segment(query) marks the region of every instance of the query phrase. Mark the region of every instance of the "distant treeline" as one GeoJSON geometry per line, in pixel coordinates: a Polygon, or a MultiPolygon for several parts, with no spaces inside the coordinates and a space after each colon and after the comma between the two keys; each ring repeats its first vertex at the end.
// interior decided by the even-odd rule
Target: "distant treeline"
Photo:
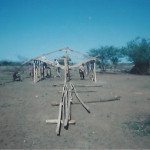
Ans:
{"type": "MultiPolygon", "coordinates": [[[[20,66],[23,62],[16,61],[12,61],[2,60],[4,61],[0,61],[0,66],[20,66]]],[[[27,64],[25,65],[31,65],[29,64],[31,63],[27,64]]]]}
{"type": "Polygon", "coordinates": [[[0,61],[0,66],[12,66],[21,65],[21,62],[17,62],[4,60],[2,61],[0,61]]]}
{"type": "Polygon", "coordinates": [[[131,73],[138,74],[150,74],[150,40],[148,39],[138,37],[133,40],[129,41],[126,45],[126,46],[119,48],[112,46],[102,46],[99,48],[94,48],[90,50],[88,52],[90,56],[93,56],[99,58],[101,61],[101,63],[105,63],[105,62],[109,61],[116,66],[121,58],[128,58],[128,60],[134,64],[134,66],[130,71],[131,73]]]}

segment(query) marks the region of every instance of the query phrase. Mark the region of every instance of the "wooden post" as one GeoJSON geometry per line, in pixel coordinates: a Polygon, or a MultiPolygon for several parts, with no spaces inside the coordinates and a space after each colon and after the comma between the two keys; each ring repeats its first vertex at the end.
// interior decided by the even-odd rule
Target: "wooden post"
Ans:
{"type": "MultiPolygon", "coordinates": [[[[120,97],[118,96],[115,97],[106,99],[101,99],[101,98],[97,100],[84,101],[84,103],[94,103],[107,102],[115,101],[120,100],[120,97]]],[[[53,103],[50,105],[55,106],[59,106],[59,103],[55,102],[57,103],[53,103]]],[[[79,102],[72,102],[72,104],[82,104],[79,102]]],[[[149,100],[150,100],[150,99],[149,98],[149,100]]]]}
{"type": "Polygon", "coordinates": [[[36,82],[40,81],[39,80],[39,61],[37,61],[36,72],[36,82]]]}
{"type": "Polygon", "coordinates": [[[70,93],[69,98],[72,104],[73,97],[72,96],[73,88],[70,82],[70,93]]]}
{"type": "MultiPolygon", "coordinates": [[[[57,124],[58,122],[58,120],[57,119],[54,119],[50,120],[46,120],[47,125],[48,123],[53,124],[57,124]]],[[[76,124],[75,123],[75,120],[69,120],[69,122],[68,123],[72,125],[76,124]]],[[[61,124],[64,124],[63,120],[61,120],[61,124]]]]}
{"type": "Polygon", "coordinates": [[[36,61],[36,82],[38,82],[38,61],[36,61]]]}
{"type": "Polygon", "coordinates": [[[94,76],[95,84],[97,82],[96,73],[96,63],[94,61],[94,76]]]}
{"type": "Polygon", "coordinates": [[[35,79],[35,66],[36,68],[35,64],[35,60],[33,64],[34,70],[34,84],[36,82],[35,79]]]}
{"type": "Polygon", "coordinates": [[[66,53],[66,73],[69,80],[70,80],[70,76],[69,63],[69,55],[70,54],[66,53]]]}
{"type": "Polygon", "coordinates": [[[52,76],[51,73],[51,65],[49,69],[50,73],[50,78],[52,76]]]}
{"type": "Polygon", "coordinates": [[[39,80],[41,80],[41,73],[40,64],[41,62],[39,60],[38,72],[39,76],[39,80]]]}
{"type": "Polygon", "coordinates": [[[62,119],[64,123],[65,117],[65,91],[64,94],[62,98],[62,119]]]}
{"type": "Polygon", "coordinates": [[[43,66],[43,81],[44,79],[44,62],[42,68],[43,66]]]}
{"type": "Polygon", "coordinates": [[[68,88],[65,92],[65,115],[64,126],[65,128],[68,124],[68,117],[69,119],[68,114],[69,114],[68,107],[68,88]]]}
{"type": "Polygon", "coordinates": [[[65,92],[67,88],[67,87],[66,83],[63,88],[62,95],[62,119],[64,123],[65,117],[65,92]]]}
{"type": "Polygon", "coordinates": [[[66,68],[67,70],[66,63],[66,58],[64,59],[65,71],[65,77],[64,81],[65,85],[67,81],[67,77],[66,72],[67,74],[66,68]]]}
{"type": "Polygon", "coordinates": [[[71,95],[70,97],[71,93],[70,96],[69,94],[67,95],[68,100],[67,105],[68,103],[66,111],[66,118],[64,123],[64,127],[67,127],[69,120],[71,120],[71,104],[72,100],[71,99],[71,95]],[[69,95],[69,98],[68,97],[68,96],[69,95]]]}
{"type": "Polygon", "coordinates": [[[56,134],[59,135],[60,134],[60,130],[61,120],[62,106],[62,102],[60,102],[59,110],[58,119],[56,130],[56,134]]]}

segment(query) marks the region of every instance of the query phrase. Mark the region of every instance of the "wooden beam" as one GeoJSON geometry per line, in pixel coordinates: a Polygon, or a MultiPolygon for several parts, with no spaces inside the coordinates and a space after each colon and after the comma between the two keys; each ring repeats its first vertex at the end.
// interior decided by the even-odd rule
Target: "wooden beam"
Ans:
{"type": "Polygon", "coordinates": [[[82,105],[87,111],[89,113],[90,113],[90,109],[89,108],[82,100],[78,95],[78,94],[73,84],[71,84],[75,93],[76,96],[79,101],[82,105]]]}
{"type": "MultiPolygon", "coordinates": [[[[76,84],[73,86],[80,87],[103,87],[103,85],[96,85],[98,84],[94,85],[88,85],[80,84],[76,84]]],[[[56,87],[61,87],[65,84],[54,84],[51,86],[56,87]]]]}
{"type": "Polygon", "coordinates": [[[74,68],[78,67],[82,65],[84,62],[84,64],[92,60],[95,60],[97,58],[92,58],[94,57],[90,58],[79,63],[74,65],[70,66],[71,69],[74,68]]]}
{"type": "Polygon", "coordinates": [[[23,65],[30,62],[31,61],[32,61],[44,56],[49,55],[56,52],[61,51],[62,51],[66,48],[62,48],[55,50],[41,55],[31,59],[21,64],[23,65]]]}
{"type": "Polygon", "coordinates": [[[42,64],[42,68],[43,74],[42,72],[43,77],[43,81],[45,77],[44,72],[45,74],[44,67],[44,63],[42,64]]]}
{"type": "Polygon", "coordinates": [[[60,102],[59,109],[58,119],[57,123],[56,132],[57,135],[60,135],[60,127],[61,123],[62,109],[62,102],[60,102]]]}
{"type": "Polygon", "coordinates": [[[66,68],[67,69],[66,63],[66,59],[64,59],[65,71],[64,70],[65,75],[64,73],[65,80],[64,78],[64,84],[66,84],[67,80],[67,74],[66,76],[67,72],[66,68]]]}
{"type": "Polygon", "coordinates": [[[80,54],[86,57],[90,57],[90,56],[79,51],[68,48],[70,51],[80,54]]]}
{"type": "Polygon", "coordinates": [[[35,79],[35,60],[33,64],[34,70],[34,75],[33,73],[34,77],[34,84],[36,82],[35,79]]]}
{"type": "Polygon", "coordinates": [[[97,82],[96,73],[96,63],[94,61],[94,78],[95,84],[97,82]]]}
{"type": "Polygon", "coordinates": [[[67,114],[68,116],[67,112],[68,106],[68,88],[65,92],[65,100],[64,98],[65,104],[65,116],[64,123],[64,127],[66,127],[68,123],[68,119],[67,114]]]}
{"type": "MultiPolygon", "coordinates": [[[[82,93],[93,92],[97,92],[93,90],[89,90],[87,91],[77,91],[78,93],[82,93]]],[[[58,93],[62,93],[62,91],[58,91],[58,93]]],[[[71,92],[76,93],[74,91],[71,92]]],[[[70,91],[70,90],[69,89],[69,91],[70,91]]]]}
{"type": "Polygon", "coordinates": [[[103,85],[86,85],[80,84],[76,84],[73,86],[80,87],[103,87],[103,85]]]}
{"type": "MultiPolygon", "coordinates": [[[[119,96],[117,97],[105,99],[93,100],[88,101],[84,101],[84,103],[96,103],[105,102],[109,102],[113,101],[120,100],[120,97],[119,96]]],[[[53,103],[50,105],[55,106],[59,106],[59,103],[53,103]]],[[[82,104],[79,102],[72,102],[72,104],[82,104]]]]}
{"type": "MultiPolygon", "coordinates": [[[[68,124],[70,118],[71,106],[71,99],[70,98],[66,101],[68,102],[66,110],[66,116],[64,124],[64,126],[65,128],[68,124]]],[[[68,99],[68,96],[67,97],[68,99]]]]}
{"type": "Polygon", "coordinates": [[[40,68],[41,62],[39,61],[38,69],[39,81],[41,80],[41,69],[40,68]]]}
{"type": "Polygon", "coordinates": [[[74,58],[79,60],[83,60],[83,58],[79,57],[69,54],[69,56],[74,57],[74,58]]]}
{"type": "Polygon", "coordinates": [[[62,119],[64,123],[65,117],[65,91],[62,99],[62,119]]]}
{"type": "MultiPolygon", "coordinates": [[[[53,124],[57,124],[58,123],[58,119],[53,119],[49,120],[46,120],[47,125],[48,123],[53,124]]],[[[68,123],[72,125],[74,125],[76,123],[75,120],[69,120],[68,123]]],[[[64,124],[63,120],[61,120],[61,124],[64,124]]]]}
{"type": "Polygon", "coordinates": [[[64,122],[65,116],[65,92],[67,88],[67,87],[66,83],[63,87],[62,96],[62,119],[64,122]]]}
{"type": "Polygon", "coordinates": [[[71,106],[73,98],[72,95],[72,89],[69,93],[69,103],[71,103],[67,105],[71,105],[67,107],[70,107],[69,110],[70,108],[69,113],[69,120],[71,120],[71,106]]]}
{"type": "Polygon", "coordinates": [[[64,69],[64,66],[59,64],[56,64],[52,61],[47,59],[39,58],[35,60],[39,60],[53,66],[54,67],[61,67],[59,68],[64,69]]]}

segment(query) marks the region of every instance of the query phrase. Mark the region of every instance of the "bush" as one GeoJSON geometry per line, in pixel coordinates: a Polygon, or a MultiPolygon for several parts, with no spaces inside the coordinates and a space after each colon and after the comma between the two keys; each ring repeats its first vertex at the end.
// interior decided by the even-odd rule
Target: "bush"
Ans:
{"type": "Polygon", "coordinates": [[[136,39],[129,42],[128,42],[126,47],[124,48],[123,49],[122,53],[127,56],[133,61],[134,65],[134,66],[131,70],[130,72],[136,74],[148,74],[148,70],[150,66],[150,44],[149,40],[147,40],[143,38],[136,38],[136,39]]]}

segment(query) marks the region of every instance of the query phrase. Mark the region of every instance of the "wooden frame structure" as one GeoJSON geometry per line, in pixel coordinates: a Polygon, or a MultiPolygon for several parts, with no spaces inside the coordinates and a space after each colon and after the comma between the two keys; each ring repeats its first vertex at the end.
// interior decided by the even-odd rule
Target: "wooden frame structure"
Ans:
{"type": "MultiPolygon", "coordinates": [[[[35,83],[44,78],[45,71],[45,67],[44,65],[45,63],[50,65],[54,67],[59,67],[64,70],[64,82],[63,86],[62,95],[59,105],[59,108],[58,119],[50,120],[46,120],[46,123],[55,123],[57,124],[56,129],[56,134],[59,135],[60,135],[60,128],[62,123],[65,129],[66,128],[67,128],[69,124],[75,124],[75,120],[71,120],[71,106],[73,99],[72,95],[75,94],[75,95],[79,102],[85,109],[88,113],[90,113],[90,109],[89,108],[79,96],[77,91],[73,83],[69,82],[68,84],[67,76],[68,78],[67,74],[69,74],[69,70],[80,66],[84,63],[91,62],[89,61],[94,61],[94,65],[93,70],[94,78],[92,79],[96,82],[95,83],[97,82],[96,75],[96,57],[90,57],[90,56],[78,51],[65,47],[67,48],[62,48],[42,55],[31,59],[27,61],[22,64],[23,65],[30,62],[31,61],[33,61],[34,75],[34,83],[35,83]],[[64,65],[56,64],[52,61],[48,59],[43,58],[43,57],[60,51],[64,51],[65,52],[64,65]],[[79,54],[87,58],[87,59],[77,64],[73,65],[69,65],[69,52],[74,52],[79,54]]],[[[97,87],[99,87],[98,85],[97,87]]]]}
{"type": "MultiPolygon", "coordinates": [[[[52,51],[48,53],[46,53],[42,55],[31,59],[27,61],[22,64],[23,65],[32,61],[33,61],[33,66],[34,70],[33,68],[34,74],[33,72],[34,78],[34,83],[38,82],[39,81],[44,78],[45,74],[44,76],[45,71],[44,64],[48,64],[54,67],[58,67],[64,70],[65,74],[64,77],[64,81],[66,84],[67,80],[67,76],[68,78],[67,74],[68,74],[70,69],[77,68],[83,64],[84,63],[91,62],[89,61],[94,61],[93,77],[92,80],[96,82],[95,83],[97,82],[96,73],[96,65],[95,60],[96,62],[96,57],[90,57],[90,56],[79,51],[74,50],[67,47],[66,48],[62,48],[57,50],[52,51]],[[56,64],[51,60],[44,58],[45,56],[50,55],[57,52],[61,52],[59,51],[63,51],[65,52],[64,65],[56,64]],[[83,56],[87,59],[77,64],[73,65],[69,65],[69,54],[70,56],[69,52],[73,52],[79,54],[83,56]],[[42,65],[43,62],[43,67],[42,65]]],[[[59,76],[61,75],[57,72],[57,73],[59,76]]]]}

